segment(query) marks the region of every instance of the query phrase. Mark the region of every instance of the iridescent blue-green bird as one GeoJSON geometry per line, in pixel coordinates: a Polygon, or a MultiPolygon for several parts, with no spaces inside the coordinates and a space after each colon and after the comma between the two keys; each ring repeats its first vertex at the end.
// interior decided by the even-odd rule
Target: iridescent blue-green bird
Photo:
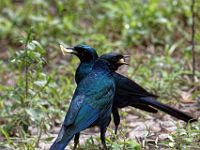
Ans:
{"type": "MultiPolygon", "coordinates": [[[[156,101],[157,96],[153,94],[148,92],[134,81],[129,79],[126,77],[117,73],[114,73],[114,78],[116,86],[116,91],[115,93],[113,105],[112,112],[115,125],[115,133],[117,133],[118,126],[120,122],[120,118],[118,110],[118,108],[123,108],[129,106],[131,106],[139,109],[145,111],[153,113],[158,113],[157,109],[158,109],[170,115],[186,122],[192,122],[197,120],[193,118],[193,117],[189,115],[171,107],[156,101]]],[[[81,62],[78,67],[76,71],[75,78],[76,83],[79,84],[82,79],[84,79],[91,70],[92,66],[93,66],[95,61],[98,57],[98,56],[95,49],[87,45],[78,45],[72,48],[65,48],[61,45],[61,50],[62,50],[64,54],[69,53],[76,55],[79,58],[81,62]]],[[[75,137],[75,142],[76,144],[79,138],[79,134],[78,133],[75,137]]]]}
{"type": "Polygon", "coordinates": [[[76,134],[87,128],[95,125],[99,126],[101,135],[100,136],[102,144],[106,149],[105,135],[106,129],[110,122],[111,118],[110,116],[112,111],[113,99],[115,92],[115,82],[113,77],[113,73],[117,68],[125,63],[123,55],[114,53],[109,53],[111,54],[106,54],[97,59],[94,64],[90,72],[84,79],[80,81],[75,91],[62,127],[59,134],[57,138],[49,150],[63,150],[74,136],[76,134]]]}

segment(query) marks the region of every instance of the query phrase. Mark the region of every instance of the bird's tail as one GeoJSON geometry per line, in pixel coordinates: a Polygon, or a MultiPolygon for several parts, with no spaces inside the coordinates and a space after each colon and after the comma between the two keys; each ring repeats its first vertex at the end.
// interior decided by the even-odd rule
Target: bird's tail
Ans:
{"type": "Polygon", "coordinates": [[[64,125],[62,126],[57,138],[54,142],[50,149],[51,150],[64,150],[64,149],[68,144],[73,137],[73,135],[69,136],[71,135],[68,135],[66,129],[64,125]]]}
{"type": "Polygon", "coordinates": [[[56,140],[51,147],[50,150],[64,150],[65,148],[76,133],[80,133],[79,132],[86,129],[87,128],[94,122],[98,119],[99,115],[99,110],[98,110],[87,104],[86,104],[82,106],[82,107],[79,111],[77,116],[73,124],[67,126],[64,121],[64,124],[62,126],[60,131],[56,140]]]}
{"type": "Polygon", "coordinates": [[[153,99],[155,98],[148,97],[144,97],[140,99],[142,100],[142,102],[153,107],[158,109],[172,116],[177,118],[178,119],[182,120],[188,123],[189,122],[193,122],[198,120],[196,119],[191,116],[187,115],[187,114],[180,111],[165,104],[163,104],[155,100],[153,99]]]}

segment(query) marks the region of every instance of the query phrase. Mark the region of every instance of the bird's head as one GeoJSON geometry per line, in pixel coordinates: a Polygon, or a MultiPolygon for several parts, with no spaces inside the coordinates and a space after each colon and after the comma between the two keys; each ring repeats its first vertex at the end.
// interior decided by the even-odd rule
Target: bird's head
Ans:
{"type": "Polygon", "coordinates": [[[64,46],[60,45],[61,51],[62,51],[64,55],[68,54],[68,53],[76,55],[82,62],[89,62],[97,59],[98,57],[98,56],[95,49],[89,46],[89,45],[80,44],[76,46],[71,48],[65,48],[64,46]]]}
{"type": "Polygon", "coordinates": [[[101,60],[107,63],[109,67],[110,70],[115,71],[122,65],[128,65],[128,63],[126,63],[125,58],[129,56],[128,55],[124,55],[117,53],[107,53],[109,54],[105,54],[99,57],[99,60],[101,60]]]}

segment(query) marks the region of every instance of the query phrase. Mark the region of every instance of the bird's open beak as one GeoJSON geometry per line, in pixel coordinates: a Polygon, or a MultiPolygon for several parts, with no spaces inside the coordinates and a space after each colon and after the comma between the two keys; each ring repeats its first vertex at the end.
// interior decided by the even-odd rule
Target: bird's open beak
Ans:
{"type": "Polygon", "coordinates": [[[127,61],[126,63],[125,61],[125,57],[123,58],[121,58],[118,62],[119,65],[128,65],[127,61]]]}
{"type": "Polygon", "coordinates": [[[62,45],[60,45],[60,48],[63,54],[63,55],[67,55],[69,53],[74,54],[78,53],[73,49],[75,48],[66,48],[62,45]]]}

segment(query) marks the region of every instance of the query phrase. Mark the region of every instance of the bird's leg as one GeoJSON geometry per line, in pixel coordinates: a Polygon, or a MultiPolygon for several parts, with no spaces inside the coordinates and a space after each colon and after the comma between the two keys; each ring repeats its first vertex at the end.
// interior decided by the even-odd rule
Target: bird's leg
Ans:
{"type": "Polygon", "coordinates": [[[105,150],[109,150],[108,149],[106,145],[105,132],[106,134],[107,127],[109,124],[111,120],[111,116],[112,106],[108,108],[101,117],[102,117],[100,120],[100,138],[103,146],[105,150]]]}
{"type": "Polygon", "coordinates": [[[105,137],[106,127],[101,127],[100,130],[100,136],[102,144],[105,150],[109,150],[108,149],[106,145],[105,137]]]}
{"type": "Polygon", "coordinates": [[[79,142],[80,133],[76,133],[78,134],[75,134],[74,141],[74,145],[73,150],[75,150],[79,142]]]}
{"type": "Polygon", "coordinates": [[[119,123],[120,125],[120,118],[118,110],[116,107],[113,107],[112,112],[115,126],[115,134],[117,134],[119,123]]]}

